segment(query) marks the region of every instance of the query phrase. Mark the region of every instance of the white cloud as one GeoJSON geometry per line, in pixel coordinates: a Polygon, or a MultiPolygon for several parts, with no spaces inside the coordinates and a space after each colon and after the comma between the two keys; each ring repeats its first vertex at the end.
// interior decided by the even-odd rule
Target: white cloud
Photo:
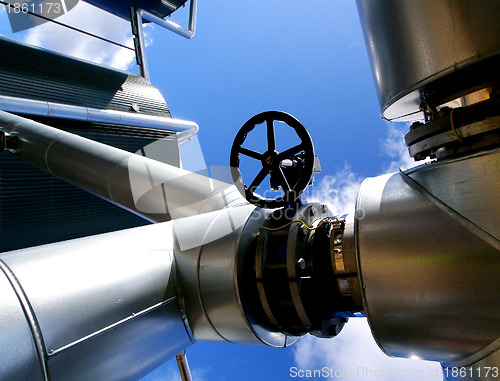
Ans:
{"type": "Polygon", "coordinates": [[[141,379],[143,381],[181,381],[180,374],[175,359],[172,359],[167,363],[163,365],[155,371],[141,379]]]}
{"type": "Polygon", "coordinates": [[[306,195],[309,202],[321,202],[327,204],[334,215],[338,215],[348,213],[353,213],[358,191],[363,178],[352,171],[349,164],[345,163],[344,168],[333,175],[326,175],[306,190],[306,195]]]}
{"type": "MultiPolygon", "coordinates": [[[[27,43],[42,47],[62,53],[124,70],[128,69],[134,64],[135,56],[133,51],[116,46],[51,23],[46,23],[29,30],[24,40],[27,43]]],[[[81,29],[119,43],[129,46],[133,46],[133,42],[129,22],[112,15],[84,2],[80,1],[76,7],[56,20],[81,29]]],[[[151,44],[151,39],[147,38],[147,43],[151,44]]]]}
{"type": "MultiPolygon", "coordinates": [[[[364,178],[352,170],[350,164],[346,162],[343,169],[332,175],[325,175],[315,182],[314,185],[306,190],[306,197],[309,202],[321,202],[327,204],[331,211],[336,215],[353,212],[359,188],[364,178]]],[[[381,154],[389,158],[389,160],[380,159],[381,167],[380,175],[399,171],[400,167],[407,169],[427,162],[430,160],[416,162],[409,156],[407,147],[404,141],[404,137],[409,128],[409,124],[397,123],[391,123],[387,122],[387,137],[381,143],[381,154]]]]}
{"type": "Polygon", "coordinates": [[[390,173],[398,171],[400,167],[407,169],[424,163],[424,161],[416,162],[409,156],[408,149],[405,143],[404,138],[405,135],[409,130],[410,123],[403,123],[387,122],[387,138],[382,143],[382,152],[389,156],[391,159],[388,165],[383,168],[383,173],[390,173]]]}
{"type": "Polygon", "coordinates": [[[386,381],[399,380],[442,380],[441,368],[438,363],[423,361],[391,358],[387,356],[379,349],[372,336],[366,320],[361,318],[352,318],[346,325],[340,335],[330,340],[320,339],[310,336],[302,338],[294,349],[294,361],[298,370],[316,370],[323,371],[322,378],[340,379],[344,381],[371,380],[377,379],[386,381]]]}

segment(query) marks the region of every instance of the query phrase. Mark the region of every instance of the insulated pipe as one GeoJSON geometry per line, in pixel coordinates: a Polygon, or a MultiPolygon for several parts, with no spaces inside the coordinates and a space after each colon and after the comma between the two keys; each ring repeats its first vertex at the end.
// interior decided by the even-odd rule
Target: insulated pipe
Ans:
{"type": "Polygon", "coordinates": [[[244,255],[251,254],[257,226],[261,225],[269,213],[250,204],[167,222],[13,251],[0,254],[0,366],[2,379],[53,381],[66,380],[129,380],[138,379],[170,359],[196,341],[229,341],[235,343],[269,344],[269,340],[286,342],[286,336],[265,329],[249,321],[240,297],[241,287],[238,274],[249,269],[242,269],[244,255]]]}
{"type": "Polygon", "coordinates": [[[157,222],[194,215],[223,208],[229,205],[238,205],[248,203],[234,185],[220,181],[112,147],[38,123],[28,119],[0,111],[0,127],[3,131],[4,148],[16,156],[45,171],[80,188],[106,200],[152,222],[157,222]]]}
{"type": "Polygon", "coordinates": [[[500,35],[498,27],[500,16],[500,3],[496,0],[400,0],[396,1],[376,0],[357,0],[357,5],[383,117],[388,120],[415,120],[423,118],[422,101],[438,106],[473,91],[488,87],[498,81],[498,69],[500,57],[500,35]]]}
{"type": "Polygon", "coordinates": [[[72,380],[131,380],[141,378],[193,343],[180,312],[179,299],[176,293],[173,237],[170,223],[147,226],[25,249],[0,254],[0,379],[45,381],[72,380]]]}
{"type": "Polygon", "coordinates": [[[464,359],[480,360],[479,352],[484,357],[498,349],[500,333],[500,285],[497,277],[500,263],[500,149],[467,157],[434,163],[403,172],[365,180],[361,186],[356,206],[355,237],[356,254],[364,307],[374,336],[380,347],[389,355],[399,357],[417,357],[428,360],[444,362],[449,366],[468,366],[464,359]]]}

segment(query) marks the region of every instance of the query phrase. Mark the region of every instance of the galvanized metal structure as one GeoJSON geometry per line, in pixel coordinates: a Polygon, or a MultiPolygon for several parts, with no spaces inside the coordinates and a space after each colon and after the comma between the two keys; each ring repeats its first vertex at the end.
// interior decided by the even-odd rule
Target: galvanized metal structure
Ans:
{"type": "Polygon", "coordinates": [[[494,373],[486,377],[483,366],[499,366],[500,309],[498,271],[500,267],[500,128],[499,109],[500,5],[497,1],[357,1],[383,116],[390,120],[423,120],[412,125],[405,139],[411,156],[418,160],[430,157],[437,161],[411,170],[367,180],[361,186],[356,207],[355,246],[363,304],[374,336],[382,349],[391,356],[416,357],[443,362],[445,379],[495,379],[494,373]]]}
{"type": "Polygon", "coordinates": [[[498,323],[500,315],[498,272],[500,244],[500,214],[494,212],[500,210],[500,151],[496,150],[479,154],[467,159],[456,159],[420,167],[408,171],[366,180],[361,187],[356,208],[357,219],[356,230],[357,262],[362,275],[360,279],[364,305],[374,336],[383,350],[389,355],[408,358],[414,356],[429,360],[450,363],[470,356],[497,340],[500,334],[498,323]]]}
{"type": "MultiPolygon", "coordinates": [[[[174,166],[179,166],[178,134],[186,135],[189,130],[198,127],[193,123],[177,123],[171,116],[168,108],[160,93],[143,77],[93,64],[6,39],[0,38],[0,48],[9,54],[0,55],[0,108],[5,111],[13,112],[66,131],[132,152],[140,150],[161,138],[162,155],[155,157],[174,166]],[[188,131],[175,133],[182,127],[188,131]]],[[[0,209],[0,247],[2,251],[43,244],[142,225],[148,222],[140,218],[31,166],[11,155],[1,155],[0,160],[0,209]]]]}
{"type": "MultiPolygon", "coordinates": [[[[445,379],[489,380],[495,377],[494,371],[487,378],[477,372],[478,367],[500,366],[500,282],[500,195],[499,84],[498,75],[500,5],[491,1],[357,1],[374,72],[383,116],[390,120],[424,119],[413,124],[405,140],[415,159],[432,158],[432,163],[371,179],[361,185],[355,211],[349,215],[333,216],[325,205],[294,202],[281,209],[258,208],[243,199],[243,189],[65,132],[76,122],[88,127],[110,121],[105,128],[126,131],[135,120],[143,134],[152,132],[149,123],[169,129],[172,138],[179,129],[196,130],[194,123],[172,121],[163,100],[160,115],[128,103],[136,93],[122,102],[116,85],[105,105],[78,104],[66,93],[64,101],[54,99],[51,90],[37,97],[15,95],[6,83],[0,89],[0,101],[14,114],[0,110],[1,145],[8,153],[133,213],[158,224],[0,253],[0,369],[6,369],[0,378],[44,380],[91,379],[137,379],[197,341],[223,341],[235,343],[258,343],[278,347],[290,346],[304,333],[334,338],[351,316],[366,315],[379,346],[390,356],[421,358],[441,362],[445,379]],[[32,105],[32,112],[23,112],[26,105],[32,105]]],[[[155,92],[144,78],[110,73],[125,81],[141,81],[141,87],[155,92]]],[[[285,168],[284,158],[275,157],[281,161],[263,172],[285,168]]],[[[63,90],[64,86],[55,75],[52,86],[63,90]]],[[[7,64],[1,75],[16,75],[7,64]]],[[[187,368],[182,354],[178,359],[184,373],[187,368]]],[[[33,81],[52,81],[34,76],[33,81]]]]}
{"type": "Polygon", "coordinates": [[[498,81],[500,30],[498,19],[500,4],[494,0],[463,0],[381,1],[357,0],[359,13],[362,24],[383,117],[389,120],[407,120],[424,119],[422,103],[429,103],[436,106],[489,86],[498,81]]]}

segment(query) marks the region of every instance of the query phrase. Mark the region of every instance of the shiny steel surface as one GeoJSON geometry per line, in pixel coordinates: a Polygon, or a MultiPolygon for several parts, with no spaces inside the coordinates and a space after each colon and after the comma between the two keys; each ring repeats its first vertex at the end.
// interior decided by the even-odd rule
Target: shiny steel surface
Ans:
{"type": "MultiPolygon", "coordinates": [[[[291,298],[298,317],[306,329],[312,330],[313,325],[304,305],[303,296],[300,291],[303,281],[299,272],[297,264],[300,259],[304,261],[303,257],[307,246],[311,244],[315,231],[313,230],[310,236],[304,233],[304,227],[299,224],[295,224],[290,227],[288,236],[286,249],[287,253],[286,267],[291,298]]],[[[301,207],[293,217],[292,220],[304,221],[306,225],[315,228],[319,226],[325,218],[331,217],[332,213],[325,205],[317,203],[313,203],[301,207]]]]}
{"type": "Polygon", "coordinates": [[[43,367],[39,362],[39,357],[36,350],[33,336],[31,332],[19,299],[4,271],[3,267],[0,271],[0,326],[2,330],[2,340],[0,343],[0,379],[5,380],[12,380],[17,379],[38,381],[42,381],[46,379],[44,376],[43,367]]]}
{"type": "Polygon", "coordinates": [[[18,145],[15,151],[16,156],[64,180],[153,222],[159,222],[189,216],[235,204],[247,204],[246,200],[238,193],[235,186],[134,154],[87,139],[11,114],[0,111],[0,125],[7,134],[13,131],[18,132],[18,145]]]}
{"type": "Polygon", "coordinates": [[[191,373],[189,367],[187,359],[186,353],[187,352],[183,351],[177,355],[176,356],[176,360],[178,365],[179,371],[181,378],[182,381],[192,381],[191,373]]]}
{"type": "Polygon", "coordinates": [[[448,205],[467,219],[500,241],[500,148],[486,153],[480,153],[468,158],[457,159],[435,164],[432,168],[432,176],[428,175],[426,167],[418,167],[408,171],[409,176],[439,199],[448,205]]]}
{"type": "MultiPolygon", "coordinates": [[[[174,233],[176,244],[175,258],[177,266],[178,282],[184,294],[186,316],[196,341],[226,341],[234,343],[260,343],[266,339],[260,339],[256,331],[249,322],[240,299],[237,272],[241,258],[251,238],[245,235],[245,241],[241,238],[247,223],[263,221],[268,212],[260,210],[254,212],[255,206],[249,205],[203,214],[195,218],[183,219],[174,221],[174,233]]],[[[256,234],[253,229],[249,234],[256,234]]]]}
{"type": "MultiPolygon", "coordinates": [[[[389,120],[400,118],[410,120],[422,118],[419,108],[422,98],[422,88],[433,81],[484,59],[500,53],[500,3],[495,0],[400,0],[396,1],[376,0],[357,0],[358,9],[372,68],[383,116],[389,120]]],[[[466,90],[454,89],[447,95],[451,96],[454,91],[466,90]]],[[[481,83],[473,83],[477,87],[481,83]]]]}
{"type": "MultiPolygon", "coordinates": [[[[255,316],[254,306],[248,302],[254,292],[248,285],[255,282],[254,275],[258,278],[263,276],[261,272],[259,276],[259,267],[254,268],[258,256],[262,257],[262,246],[259,250],[259,245],[262,245],[263,240],[259,238],[259,226],[263,225],[263,220],[269,216],[271,211],[264,209],[257,208],[252,214],[247,222],[239,240],[238,247],[239,257],[237,263],[237,278],[238,292],[243,301],[242,307],[253,331],[259,340],[263,343],[272,347],[283,348],[294,344],[300,337],[294,336],[280,332],[270,330],[260,318],[255,316]]],[[[266,299],[261,297],[260,303],[265,307],[266,299]]],[[[263,287],[262,282],[257,282],[257,287],[263,287]]],[[[268,303],[266,309],[270,312],[268,303]]],[[[257,292],[264,292],[263,289],[257,292]]]]}
{"type": "Polygon", "coordinates": [[[149,81],[150,80],[149,69],[147,59],[145,42],[144,37],[142,17],[140,11],[135,8],[130,8],[130,18],[135,49],[136,62],[137,62],[139,69],[140,75],[149,81]]]}
{"type": "Polygon", "coordinates": [[[443,376],[445,381],[495,381],[499,379],[500,375],[500,370],[498,366],[500,363],[500,351],[498,348],[496,351],[476,362],[468,366],[460,367],[443,367],[443,376]]]}
{"type": "MultiPolygon", "coordinates": [[[[173,273],[173,244],[170,223],[148,226],[5,253],[0,256],[19,282],[39,325],[45,348],[46,363],[51,380],[104,379],[108,380],[137,379],[151,371],[183,349],[191,343],[181,318],[177,301],[173,273]]],[[[18,336],[29,327],[26,320],[17,318],[14,310],[7,321],[3,321],[0,330],[0,348],[16,347],[14,331],[18,336]]],[[[16,377],[29,369],[27,361],[25,366],[17,369],[16,377]]],[[[27,342],[21,336],[20,343],[27,342]]]]}
{"type": "Polygon", "coordinates": [[[50,102],[0,95],[0,110],[13,113],[37,116],[89,122],[102,123],[160,129],[178,132],[185,132],[190,131],[195,135],[198,131],[200,127],[194,122],[165,117],[112,110],[97,109],[86,107],[50,102]]]}
{"type": "MultiPolygon", "coordinates": [[[[445,146],[451,142],[456,142],[467,138],[494,131],[500,129],[500,116],[497,116],[463,126],[450,131],[446,131],[427,138],[413,144],[408,147],[408,151],[411,157],[414,157],[423,152],[427,152],[431,151],[436,152],[437,157],[439,154],[439,149],[445,146]]],[[[490,139],[486,138],[485,140],[489,145],[493,144],[490,139]]]]}
{"type": "Polygon", "coordinates": [[[196,340],[214,340],[238,343],[263,343],[273,346],[288,346],[297,339],[267,330],[249,319],[241,301],[239,278],[246,269],[243,263],[251,248],[258,227],[270,212],[248,205],[231,208],[173,221],[0,254],[2,266],[0,274],[0,352],[15,380],[27,375],[28,379],[43,379],[34,345],[36,341],[23,311],[22,294],[39,331],[43,363],[51,380],[138,379],[183,350],[196,340]],[[15,280],[22,292],[13,287],[11,278],[15,280]]]}
{"type": "Polygon", "coordinates": [[[500,285],[498,281],[498,269],[500,265],[499,239],[500,235],[500,154],[497,150],[471,157],[418,167],[406,173],[418,186],[414,186],[400,174],[387,175],[365,180],[360,189],[356,209],[356,250],[363,296],[363,302],[373,334],[381,348],[389,355],[400,357],[416,356],[428,360],[454,362],[472,355],[500,337],[500,285]],[[426,189],[429,194],[419,192],[418,185],[426,189]]]}

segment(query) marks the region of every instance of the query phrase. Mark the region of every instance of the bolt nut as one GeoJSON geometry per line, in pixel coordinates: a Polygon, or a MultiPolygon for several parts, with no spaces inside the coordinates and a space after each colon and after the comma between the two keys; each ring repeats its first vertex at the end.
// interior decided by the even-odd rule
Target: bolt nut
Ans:
{"type": "Polygon", "coordinates": [[[299,258],[297,262],[301,270],[305,270],[306,266],[306,262],[305,262],[304,258],[299,258]]]}

